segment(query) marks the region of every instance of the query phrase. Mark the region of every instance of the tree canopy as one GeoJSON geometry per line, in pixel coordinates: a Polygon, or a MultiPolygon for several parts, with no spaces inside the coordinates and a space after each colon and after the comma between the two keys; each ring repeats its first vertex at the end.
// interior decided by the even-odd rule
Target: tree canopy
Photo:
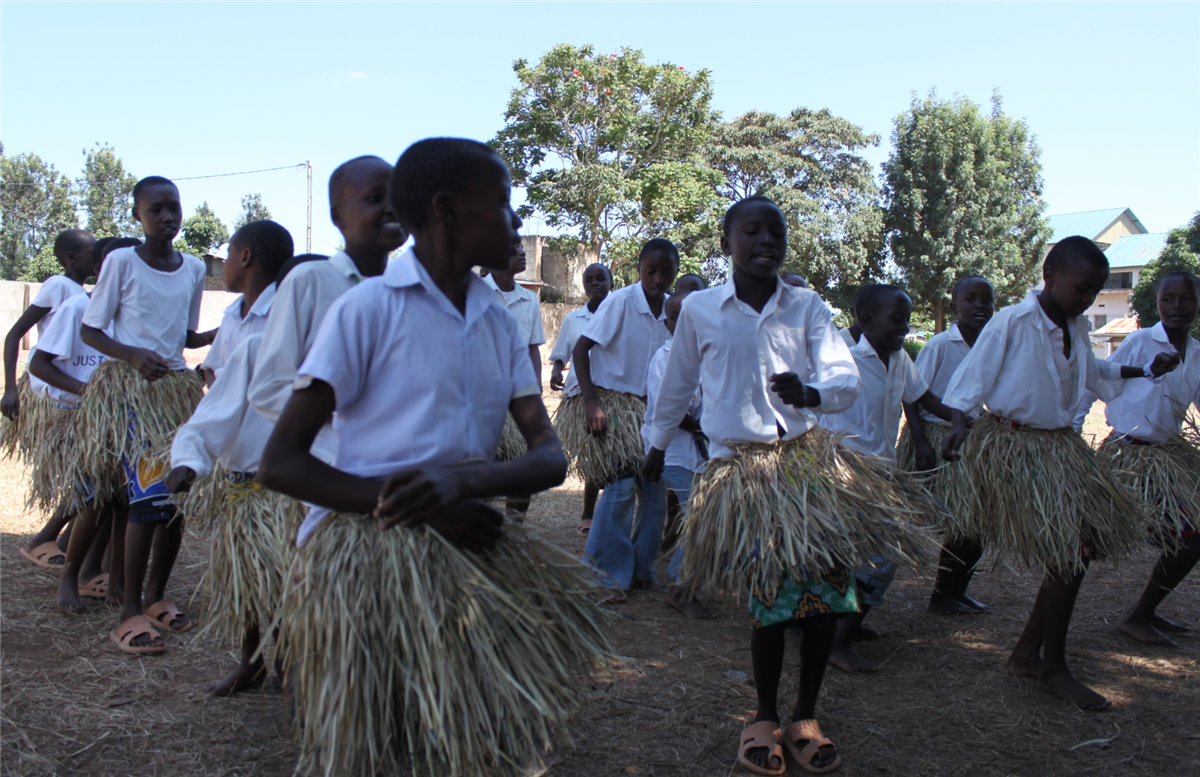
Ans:
{"type": "Polygon", "coordinates": [[[85,161],[82,175],[75,181],[74,192],[76,200],[85,217],[86,229],[96,237],[142,237],[141,227],[132,216],[132,190],[138,179],[127,171],[112,146],[97,144],[94,148],[83,150],[85,161]]]}
{"type": "MultiPolygon", "coordinates": [[[[1157,308],[1157,288],[1162,277],[1179,269],[1200,276],[1200,212],[1196,212],[1186,226],[1170,231],[1166,245],[1160,255],[1142,268],[1137,285],[1131,295],[1130,302],[1131,307],[1137,315],[1139,328],[1147,328],[1156,325],[1160,320],[1157,308]]],[[[1200,339],[1200,320],[1192,327],[1192,334],[1200,339]]]]}
{"type": "Polygon", "coordinates": [[[271,214],[268,208],[264,204],[260,193],[245,194],[241,199],[242,210],[234,223],[233,231],[235,232],[247,224],[257,221],[271,219],[271,214]]]}
{"type": "Polygon", "coordinates": [[[192,254],[200,258],[223,243],[227,242],[230,236],[227,228],[215,214],[206,201],[197,207],[193,215],[183,220],[180,239],[175,240],[175,249],[192,254]]]}
{"type": "Polygon", "coordinates": [[[48,244],[52,248],[55,237],[62,230],[78,227],[75,208],[71,200],[69,179],[35,154],[25,153],[14,156],[5,155],[0,144],[0,277],[11,281],[27,273],[28,267],[48,244]]]}

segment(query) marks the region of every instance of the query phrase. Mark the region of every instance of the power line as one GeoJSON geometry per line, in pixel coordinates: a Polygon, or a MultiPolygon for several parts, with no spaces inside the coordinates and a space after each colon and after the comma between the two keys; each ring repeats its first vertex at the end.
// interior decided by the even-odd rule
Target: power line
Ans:
{"type": "MultiPolygon", "coordinates": [[[[298,170],[308,168],[308,162],[291,165],[263,169],[197,176],[171,178],[168,180],[177,181],[194,180],[244,175],[284,170],[298,170]]],[[[0,181],[0,186],[45,186],[45,183],[13,183],[0,181]]],[[[86,180],[87,184],[92,185],[123,182],[128,179],[112,179],[96,181],[86,180]]]]}

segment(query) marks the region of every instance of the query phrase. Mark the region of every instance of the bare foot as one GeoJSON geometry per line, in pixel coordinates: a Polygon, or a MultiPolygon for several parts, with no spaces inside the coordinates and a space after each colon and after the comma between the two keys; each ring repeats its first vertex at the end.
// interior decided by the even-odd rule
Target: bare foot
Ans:
{"type": "Polygon", "coordinates": [[[965,605],[971,610],[975,612],[989,612],[994,611],[992,607],[976,600],[964,593],[954,594],[954,598],[959,602],[965,605]]]}
{"type": "Polygon", "coordinates": [[[1158,630],[1150,621],[1142,621],[1130,619],[1124,619],[1118,625],[1119,631],[1145,644],[1158,645],[1170,647],[1178,647],[1177,643],[1158,630]]]}
{"type": "Polygon", "coordinates": [[[611,605],[624,604],[628,602],[628,598],[624,592],[619,590],[614,589],[600,594],[596,601],[597,605],[611,605]]]}
{"type": "Polygon", "coordinates": [[[828,663],[845,671],[853,673],[870,674],[877,673],[878,669],[868,660],[847,647],[834,650],[829,656],[828,663]]]}
{"type": "Polygon", "coordinates": [[[579,537],[587,537],[592,525],[592,519],[582,519],[577,527],[576,532],[579,537]]]}
{"type": "Polygon", "coordinates": [[[71,613],[81,613],[85,611],[85,605],[79,593],[77,581],[73,580],[60,578],[58,585],[57,596],[57,606],[61,609],[71,613]]]}
{"type": "Polygon", "coordinates": [[[248,688],[260,686],[266,681],[267,673],[262,659],[252,664],[241,663],[227,676],[207,689],[206,694],[216,697],[229,696],[237,692],[248,688]]]}
{"type": "Polygon", "coordinates": [[[1073,704],[1081,709],[1088,711],[1101,711],[1111,707],[1111,701],[1087,687],[1074,678],[1068,669],[1064,666],[1060,670],[1044,673],[1038,678],[1038,685],[1045,691],[1073,704]]]}
{"type": "Polygon", "coordinates": [[[649,580],[644,580],[634,576],[631,581],[630,590],[646,590],[663,593],[667,592],[667,587],[653,579],[649,580]]]}
{"type": "Polygon", "coordinates": [[[1173,633],[1188,633],[1192,631],[1191,627],[1181,624],[1173,622],[1156,614],[1151,616],[1150,623],[1157,629],[1162,632],[1173,633]]]}
{"type": "Polygon", "coordinates": [[[851,636],[851,641],[862,641],[866,642],[878,640],[882,637],[881,633],[875,629],[866,625],[860,624],[855,630],[851,636]]]}
{"type": "Polygon", "coordinates": [[[930,595],[927,610],[933,613],[945,616],[955,616],[972,614],[974,610],[964,603],[960,601],[952,595],[934,593],[930,595]]]}
{"type": "Polygon", "coordinates": [[[711,620],[716,618],[716,614],[701,603],[697,596],[685,597],[682,590],[678,586],[671,585],[664,596],[664,602],[669,606],[677,610],[690,619],[711,620]]]}
{"type": "Polygon", "coordinates": [[[1041,660],[1039,655],[1033,654],[1019,653],[1015,650],[1010,656],[1006,664],[1009,669],[1015,676],[1025,678],[1035,678],[1039,677],[1041,670],[1041,660]]]}

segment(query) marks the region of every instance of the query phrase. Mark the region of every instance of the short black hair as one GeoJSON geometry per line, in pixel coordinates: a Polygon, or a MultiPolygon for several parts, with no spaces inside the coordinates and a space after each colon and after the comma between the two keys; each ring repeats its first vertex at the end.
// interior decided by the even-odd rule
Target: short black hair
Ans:
{"type": "Polygon", "coordinates": [[[280,268],[276,277],[276,283],[281,284],[289,273],[296,267],[301,264],[313,261],[326,260],[330,257],[325,255],[315,254],[301,254],[293,257],[284,263],[284,265],[280,268]]]}
{"type": "Polygon", "coordinates": [[[787,272],[780,275],[780,279],[794,278],[799,280],[804,288],[808,288],[807,280],[801,274],[794,272],[787,272]]]}
{"type": "Polygon", "coordinates": [[[105,255],[105,249],[107,245],[118,238],[112,237],[105,237],[99,239],[93,244],[91,252],[91,261],[93,266],[101,262],[105,255]]]}
{"type": "Polygon", "coordinates": [[[1043,271],[1060,271],[1075,264],[1084,263],[1098,270],[1103,269],[1106,273],[1109,269],[1109,264],[1102,250],[1091,240],[1082,236],[1071,236],[1059,241],[1050,251],[1044,260],[1043,271]]]}
{"type": "Polygon", "coordinates": [[[245,225],[238,230],[231,239],[250,249],[252,255],[262,268],[268,279],[272,281],[276,280],[282,267],[293,256],[294,244],[290,233],[282,226],[271,220],[259,220],[245,225]]]}
{"type": "Polygon", "coordinates": [[[677,248],[674,243],[669,240],[662,238],[654,238],[644,243],[639,253],[638,264],[639,268],[649,253],[662,252],[667,254],[672,257],[676,268],[678,268],[680,260],[680,256],[677,248]]]}
{"type": "Polygon", "coordinates": [[[951,300],[955,299],[959,293],[960,288],[967,283],[975,281],[982,281],[991,288],[993,286],[988,279],[980,275],[968,275],[958,280],[951,289],[951,300]]]}
{"type": "Polygon", "coordinates": [[[679,282],[687,278],[692,278],[698,280],[701,285],[701,289],[707,289],[709,284],[705,278],[696,273],[691,273],[689,272],[677,277],[675,283],[676,287],[678,287],[679,282]]]}
{"type": "Polygon", "coordinates": [[[1194,274],[1186,270],[1179,269],[1169,272],[1161,277],[1156,288],[1156,293],[1161,290],[1164,283],[1180,280],[1190,283],[1193,289],[1193,293],[1200,293],[1200,279],[1194,274]]]}
{"type": "Polygon", "coordinates": [[[868,284],[860,288],[855,296],[854,309],[855,318],[860,318],[865,311],[874,314],[885,301],[891,297],[898,295],[908,296],[902,288],[889,284],[868,284]]]}
{"type": "Polygon", "coordinates": [[[680,305],[682,301],[693,292],[689,290],[684,290],[686,291],[671,294],[666,300],[664,304],[664,311],[667,305],[673,301],[678,300],[680,305]]]}
{"type": "Polygon", "coordinates": [[[75,251],[83,247],[86,243],[85,235],[87,239],[93,237],[90,232],[82,229],[68,229],[59,232],[55,240],[53,250],[54,255],[61,260],[69,252],[75,251]]]}
{"type": "Polygon", "coordinates": [[[590,269],[594,267],[599,267],[605,271],[611,284],[613,283],[614,279],[610,268],[606,265],[600,262],[596,262],[585,267],[583,272],[586,273],[590,269]]]}
{"type": "Polygon", "coordinates": [[[346,177],[349,171],[359,163],[370,160],[390,166],[388,162],[380,157],[373,155],[362,155],[349,160],[340,165],[334,170],[329,179],[328,188],[329,203],[331,208],[338,204],[341,191],[344,186],[346,177]]]}
{"type": "Polygon", "coordinates": [[[119,249],[129,247],[134,247],[142,245],[142,241],[136,238],[130,237],[118,237],[112,239],[104,248],[98,258],[93,254],[93,267],[97,264],[102,264],[109,254],[119,249]]]}
{"type": "Polygon", "coordinates": [[[744,198],[736,202],[728,208],[722,221],[722,234],[728,236],[730,231],[731,225],[739,210],[748,205],[757,202],[766,202],[778,208],[777,204],[769,198],[761,195],[754,195],[744,198]]]}
{"type": "Polygon", "coordinates": [[[471,139],[439,137],[418,141],[403,152],[393,169],[388,187],[388,202],[401,224],[407,231],[412,232],[427,227],[429,207],[435,195],[442,191],[463,192],[477,179],[482,162],[505,164],[496,151],[486,144],[471,139]]]}
{"type": "Polygon", "coordinates": [[[175,186],[174,182],[167,178],[160,176],[149,176],[138,181],[134,186],[132,192],[132,197],[135,206],[143,191],[148,187],[158,185],[168,185],[175,186]]]}

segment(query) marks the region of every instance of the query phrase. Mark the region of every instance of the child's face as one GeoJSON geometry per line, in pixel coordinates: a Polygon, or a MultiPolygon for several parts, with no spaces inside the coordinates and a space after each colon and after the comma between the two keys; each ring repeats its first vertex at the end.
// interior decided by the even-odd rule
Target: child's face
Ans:
{"type": "Polygon", "coordinates": [[[347,249],[367,251],[374,253],[388,253],[401,246],[408,236],[387,203],[387,187],[392,168],[385,161],[368,159],[358,162],[346,172],[337,203],[331,210],[333,221],[343,235],[347,249]]]}
{"type": "Polygon", "coordinates": [[[681,311],[683,300],[687,293],[677,293],[668,299],[665,306],[666,314],[665,323],[666,327],[672,336],[674,336],[678,319],[681,311]]]}
{"type": "Polygon", "coordinates": [[[227,290],[240,293],[245,290],[245,278],[247,271],[246,265],[250,255],[250,249],[239,242],[238,235],[235,234],[228,246],[228,256],[223,263],[223,278],[227,290]]]}
{"type": "Polygon", "coordinates": [[[678,269],[674,256],[664,251],[652,250],[642,254],[639,263],[639,278],[644,291],[649,298],[662,298],[673,283],[678,269]]]}
{"type": "MultiPolygon", "coordinates": [[[[517,238],[517,230],[522,222],[510,205],[511,181],[507,166],[497,157],[481,161],[479,175],[469,189],[456,197],[456,204],[460,211],[461,245],[466,255],[471,256],[475,264],[493,271],[507,271],[513,259],[514,242],[517,238]]],[[[525,258],[522,251],[522,265],[525,258]]]]}
{"type": "Polygon", "coordinates": [[[603,301],[611,291],[612,283],[608,272],[604,266],[594,264],[586,268],[582,277],[582,282],[587,298],[591,301],[598,302],[603,301]]]}
{"type": "Polygon", "coordinates": [[[909,323],[912,311],[912,303],[906,294],[893,293],[875,310],[859,320],[863,335],[876,350],[898,351],[902,348],[905,337],[909,331],[909,323]]]}
{"type": "Polygon", "coordinates": [[[133,216],[139,223],[148,239],[169,242],[173,240],[180,231],[182,220],[182,207],[178,190],[174,184],[149,184],[142,191],[134,206],[133,216]]]}
{"type": "Polygon", "coordinates": [[[1109,273],[1107,269],[1097,268],[1085,262],[1073,262],[1059,270],[1045,270],[1043,276],[1046,291],[1068,318],[1075,318],[1084,313],[1094,303],[1095,299],[1107,280],[1109,273]]]}
{"type": "Polygon", "coordinates": [[[514,276],[525,271],[527,267],[527,255],[520,237],[515,238],[513,246],[513,252],[508,270],[514,276]]]}
{"type": "Polygon", "coordinates": [[[1198,312],[1197,290],[1193,284],[1183,279],[1175,279],[1159,285],[1157,307],[1161,321],[1166,329],[1188,331],[1196,320],[1198,312]]]}
{"type": "Polygon", "coordinates": [[[991,285],[982,279],[975,279],[962,284],[953,301],[958,321],[960,326],[975,330],[981,329],[990,320],[994,313],[994,294],[991,285]]]}
{"type": "Polygon", "coordinates": [[[769,202],[755,201],[742,206],[737,213],[728,234],[721,237],[722,251],[730,257],[736,269],[754,277],[766,278],[777,274],[786,256],[787,226],[783,215],[777,206],[769,202]]]}
{"type": "Polygon", "coordinates": [[[93,269],[93,264],[91,260],[91,251],[96,241],[92,235],[81,237],[77,248],[67,252],[64,258],[59,260],[66,272],[81,278],[85,278],[99,272],[93,269]]]}

